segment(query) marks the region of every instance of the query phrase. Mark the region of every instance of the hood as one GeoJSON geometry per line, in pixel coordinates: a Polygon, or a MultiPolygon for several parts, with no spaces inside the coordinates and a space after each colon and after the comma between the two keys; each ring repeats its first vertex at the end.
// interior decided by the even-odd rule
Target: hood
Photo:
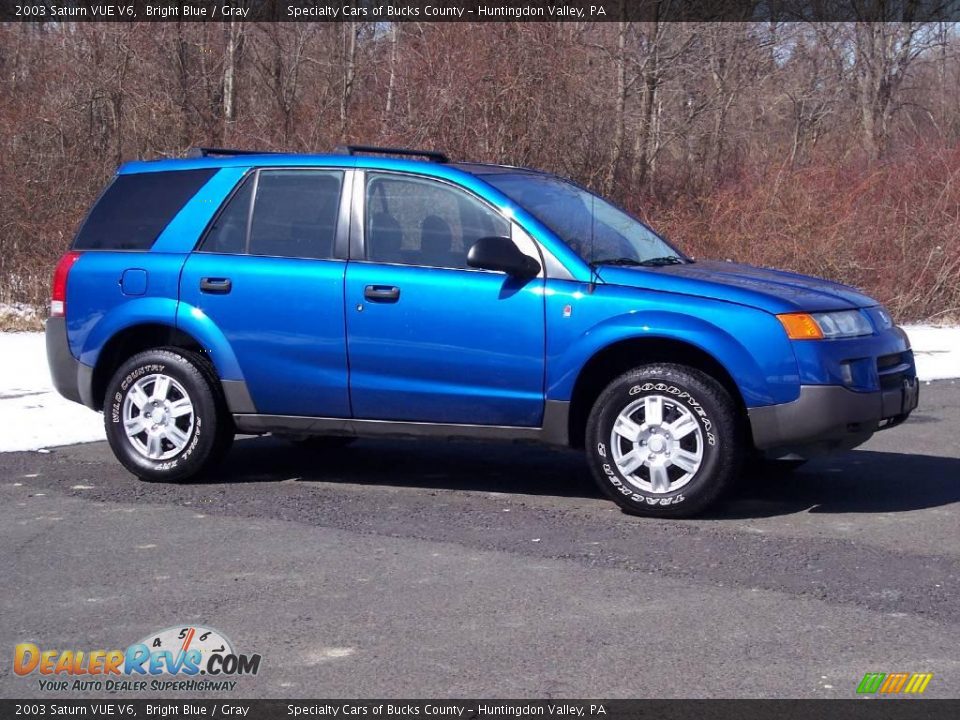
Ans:
{"type": "Polygon", "coordinates": [[[692,264],[674,265],[654,268],[605,266],[598,269],[600,278],[606,283],[692,295],[755,307],[772,313],[829,311],[876,306],[875,300],[853,288],[834,282],[794,273],[719,261],[698,261],[692,264]]]}

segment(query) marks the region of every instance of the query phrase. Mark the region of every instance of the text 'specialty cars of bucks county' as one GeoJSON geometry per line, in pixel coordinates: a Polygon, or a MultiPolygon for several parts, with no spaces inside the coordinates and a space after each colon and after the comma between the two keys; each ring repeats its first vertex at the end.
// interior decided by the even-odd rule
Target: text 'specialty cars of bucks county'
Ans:
{"type": "Polygon", "coordinates": [[[875,431],[901,423],[919,403],[915,364],[907,338],[876,301],[852,288],[802,275],[723,262],[693,261],[639,221],[598,196],[551,174],[509,166],[453,162],[438,152],[351,146],[321,156],[199,148],[184,159],[125,163],[101,195],[55,270],[47,344],[53,379],[62,395],[103,412],[108,440],[120,463],[140,478],[173,481],[201,476],[226,454],[236,433],[281,435],[332,454],[357,437],[387,435],[532,441],[583,448],[602,491],[630,513],[672,517],[697,514],[719,498],[747,461],[795,460],[864,443],[875,431]]]}

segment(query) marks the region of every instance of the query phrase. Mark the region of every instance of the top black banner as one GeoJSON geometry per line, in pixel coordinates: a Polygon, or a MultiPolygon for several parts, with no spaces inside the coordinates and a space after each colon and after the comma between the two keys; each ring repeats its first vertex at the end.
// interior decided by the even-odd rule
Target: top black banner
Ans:
{"type": "Polygon", "coordinates": [[[894,22],[933,22],[960,21],[960,0],[185,0],[0,0],[0,22],[250,22],[402,22],[501,21],[604,22],[632,21],[683,22],[692,21],[737,22],[823,22],[827,21],[894,22]]]}

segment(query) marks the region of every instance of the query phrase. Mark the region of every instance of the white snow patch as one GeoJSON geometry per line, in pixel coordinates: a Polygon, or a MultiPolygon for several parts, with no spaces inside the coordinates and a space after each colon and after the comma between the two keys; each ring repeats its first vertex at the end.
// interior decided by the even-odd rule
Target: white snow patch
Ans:
{"type": "Polygon", "coordinates": [[[960,327],[942,327],[927,325],[908,325],[903,327],[907,333],[913,348],[919,378],[925,381],[960,377],[960,327]]]}
{"type": "Polygon", "coordinates": [[[47,363],[44,334],[35,332],[27,333],[0,333],[0,429],[0,452],[36,450],[52,446],[72,444],[105,439],[102,416],[86,407],[63,398],[53,388],[47,363]]]}

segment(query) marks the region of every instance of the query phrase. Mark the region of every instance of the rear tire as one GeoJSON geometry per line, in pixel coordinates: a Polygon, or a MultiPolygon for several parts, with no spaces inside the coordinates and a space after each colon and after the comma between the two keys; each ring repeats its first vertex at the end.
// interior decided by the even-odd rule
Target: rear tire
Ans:
{"type": "Polygon", "coordinates": [[[108,441],[116,457],[128,470],[142,479],[154,481],[180,481],[195,478],[210,469],[230,448],[234,435],[234,428],[215,372],[202,357],[178,348],[158,348],[139,353],[121,365],[108,383],[104,406],[104,421],[108,441]]]}
{"type": "Polygon", "coordinates": [[[588,420],[586,435],[587,458],[595,479],[605,494],[629,513],[657,517],[688,517],[698,514],[717,501],[730,486],[738,473],[743,452],[742,433],[734,400],[722,385],[701,371],[677,364],[651,364],[634,369],[612,381],[597,399],[588,420]]]}

